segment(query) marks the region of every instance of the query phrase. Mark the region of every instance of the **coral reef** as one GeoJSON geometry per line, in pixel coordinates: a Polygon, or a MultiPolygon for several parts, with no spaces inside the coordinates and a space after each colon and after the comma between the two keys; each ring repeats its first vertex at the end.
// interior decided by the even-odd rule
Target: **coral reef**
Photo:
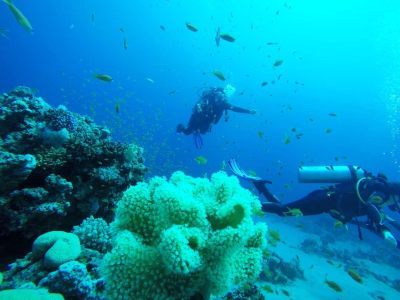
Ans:
{"type": "Polygon", "coordinates": [[[229,177],[223,172],[213,174],[210,181],[206,178],[193,178],[180,172],[175,172],[168,182],[165,178],[155,177],[148,183],[140,183],[128,189],[117,207],[116,218],[112,225],[117,234],[112,251],[105,255],[101,269],[105,281],[107,299],[188,299],[192,296],[200,295],[206,300],[211,294],[220,295],[225,293],[236,284],[257,278],[261,271],[262,249],[266,243],[267,226],[263,223],[254,224],[252,214],[260,210],[260,203],[256,197],[240,186],[236,177],[229,177]]]}
{"type": "Polygon", "coordinates": [[[70,261],[60,266],[57,271],[52,272],[49,274],[39,282],[39,287],[44,287],[53,292],[60,293],[68,299],[79,299],[83,300],[98,299],[100,298],[96,298],[96,287],[100,280],[94,281],[89,274],[85,265],[76,261],[70,261]]]}
{"type": "Polygon", "coordinates": [[[284,261],[278,254],[272,253],[269,257],[265,258],[263,266],[263,272],[261,278],[266,281],[276,284],[287,284],[297,279],[301,279],[305,280],[304,274],[304,270],[300,266],[300,261],[298,257],[294,258],[289,262],[284,261]]]}
{"type": "Polygon", "coordinates": [[[252,284],[244,284],[244,285],[240,287],[235,289],[231,292],[228,293],[223,297],[218,298],[218,300],[265,300],[265,298],[258,287],[256,285],[252,284]]]}
{"type": "MultiPolygon", "coordinates": [[[[67,299],[100,300],[106,299],[103,295],[104,291],[104,280],[100,278],[99,267],[103,256],[99,252],[83,248],[77,260],[73,260],[68,248],[64,248],[65,243],[61,243],[57,250],[52,253],[56,255],[58,267],[48,269],[43,259],[38,259],[43,256],[41,253],[45,252],[49,243],[52,238],[41,238],[42,241],[33,247],[33,251],[27,254],[23,259],[19,259],[15,262],[9,265],[9,269],[2,274],[4,281],[0,286],[0,290],[11,289],[30,289],[35,290],[45,288],[54,293],[60,293],[67,299]],[[62,264],[61,260],[66,261],[62,264]]],[[[69,239],[74,235],[70,233],[56,233],[69,239]]],[[[61,240],[57,237],[56,239],[58,243],[61,240]]]]}
{"type": "Polygon", "coordinates": [[[127,187],[143,180],[146,169],[143,163],[142,149],[134,144],[124,144],[110,140],[110,131],[103,127],[96,125],[90,118],[70,112],[63,106],[53,108],[41,98],[34,95],[33,91],[25,87],[19,87],[9,93],[0,95],[0,175],[2,179],[0,190],[0,255],[4,258],[5,248],[9,254],[16,239],[21,245],[29,245],[34,238],[45,232],[53,230],[70,230],[72,226],[80,224],[83,219],[92,215],[111,221],[115,204],[127,187]]]}
{"type": "Polygon", "coordinates": [[[112,234],[111,229],[107,222],[101,218],[94,218],[91,216],[83,221],[81,225],[77,226],[74,226],[73,233],[78,236],[83,246],[87,248],[99,251],[101,253],[105,253],[111,249],[111,242],[112,234]]]}

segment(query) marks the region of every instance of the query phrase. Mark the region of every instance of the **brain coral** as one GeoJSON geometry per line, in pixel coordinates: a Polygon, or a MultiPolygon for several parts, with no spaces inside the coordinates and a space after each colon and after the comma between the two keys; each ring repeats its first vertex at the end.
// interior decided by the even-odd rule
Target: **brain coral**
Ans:
{"type": "Polygon", "coordinates": [[[256,278],[261,271],[262,249],[265,245],[266,225],[262,223],[254,224],[252,214],[260,210],[260,204],[257,198],[247,190],[241,187],[236,177],[230,177],[222,172],[213,174],[210,181],[206,178],[192,178],[179,171],[174,173],[168,182],[165,178],[155,177],[148,183],[140,183],[128,189],[118,204],[115,221],[111,224],[118,234],[111,252],[106,255],[103,262],[102,270],[105,280],[108,299],[186,299],[199,294],[206,298],[213,294],[221,294],[227,291],[235,284],[256,278]]]}

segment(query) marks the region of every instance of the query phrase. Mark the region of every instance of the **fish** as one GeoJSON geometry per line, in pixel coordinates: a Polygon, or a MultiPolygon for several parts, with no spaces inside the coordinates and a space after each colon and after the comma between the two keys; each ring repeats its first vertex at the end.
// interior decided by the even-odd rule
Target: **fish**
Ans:
{"type": "Polygon", "coordinates": [[[288,216],[294,216],[298,217],[303,216],[303,214],[301,210],[296,208],[291,208],[293,209],[288,209],[288,211],[283,213],[283,215],[288,216]]]}
{"type": "Polygon", "coordinates": [[[218,27],[216,32],[215,41],[218,48],[220,44],[220,38],[221,40],[220,33],[220,27],[218,27]]]}
{"type": "Polygon", "coordinates": [[[335,168],[331,165],[327,166],[325,166],[326,169],[330,171],[333,171],[334,169],[335,168]]]}
{"type": "Polygon", "coordinates": [[[286,144],[286,145],[290,143],[291,142],[290,138],[286,133],[284,139],[284,144],[286,144]]]}
{"type": "Polygon", "coordinates": [[[145,80],[153,84],[154,84],[154,80],[148,77],[146,77],[145,80]]]}
{"type": "Polygon", "coordinates": [[[248,173],[250,176],[256,177],[257,175],[257,173],[253,170],[249,170],[248,173]]]}
{"type": "Polygon", "coordinates": [[[337,219],[334,223],[334,228],[340,228],[346,225],[342,222],[338,220],[337,219]]]}
{"type": "Polygon", "coordinates": [[[13,4],[11,0],[3,0],[3,2],[7,4],[10,10],[19,24],[28,32],[31,33],[33,30],[33,28],[30,22],[29,21],[19,9],[13,4]]]}
{"type": "Polygon", "coordinates": [[[286,189],[291,189],[292,188],[291,184],[290,184],[287,183],[282,186],[286,189]]]}
{"type": "Polygon", "coordinates": [[[160,25],[159,28],[163,31],[167,30],[166,29],[164,25],[160,25]]]}
{"type": "Polygon", "coordinates": [[[8,40],[8,36],[5,34],[9,31],[7,29],[1,28],[0,29],[0,36],[4,37],[2,38],[7,38],[8,40]]]}
{"type": "Polygon", "coordinates": [[[115,111],[118,115],[120,112],[120,104],[117,102],[115,105],[115,111]]]}
{"type": "Polygon", "coordinates": [[[274,67],[277,67],[283,64],[283,60],[281,59],[277,59],[273,64],[274,67]]]}
{"type": "Polygon", "coordinates": [[[201,165],[205,165],[207,162],[208,161],[205,157],[201,156],[197,156],[195,159],[195,160],[197,163],[197,164],[201,165]]]}
{"type": "Polygon", "coordinates": [[[261,286],[261,289],[268,293],[272,294],[274,291],[270,285],[266,284],[265,284],[261,286]]]}
{"type": "Polygon", "coordinates": [[[281,240],[280,234],[279,231],[271,229],[269,229],[268,232],[268,242],[271,246],[275,247],[281,240]]]}
{"type": "Polygon", "coordinates": [[[124,49],[127,50],[128,48],[128,42],[126,38],[124,38],[123,43],[124,49]]]}
{"type": "Polygon", "coordinates": [[[113,79],[110,75],[106,74],[95,74],[94,76],[95,78],[105,82],[112,82],[113,80],[113,79]]]}
{"type": "Polygon", "coordinates": [[[261,84],[262,87],[266,86],[267,84],[268,86],[268,81],[263,81],[261,84]]]}
{"type": "Polygon", "coordinates": [[[95,15],[93,12],[91,15],[91,22],[94,23],[95,23],[95,15]]]}
{"type": "Polygon", "coordinates": [[[332,117],[336,117],[338,115],[335,113],[329,113],[328,115],[332,117]]]}
{"type": "Polygon", "coordinates": [[[220,33],[220,35],[219,35],[221,39],[222,39],[229,42],[234,42],[236,40],[233,36],[228,33],[220,33]]]}
{"type": "Polygon", "coordinates": [[[326,128],[325,131],[326,134],[328,134],[332,133],[332,129],[328,128],[326,128]]]}
{"type": "Polygon", "coordinates": [[[197,32],[198,30],[198,28],[192,24],[187,22],[185,24],[187,28],[188,29],[193,32],[197,32]]]}
{"type": "Polygon", "coordinates": [[[337,292],[341,292],[343,291],[342,289],[336,282],[328,280],[329,279],[325,279],[325,282],[329,287],[337,292]]]}
{"type": "Polygon", "coordinates": [[[281,289],[282,292],[285,296],[290,297],[290,293],[286,290],[285,289],[281,289]]]}
{"type": "Polygon", "coordinates": [[[262,139],[264,135],[264,132],[262,131],[258,131],[257,133],[259,138],[262,139]]]}
{"type": "Polygon", "coordinates": [[[292,132],[296,132],[297,131],[296,128],[293,127],[291,130],[292,132]]]}
{"type": "Polygon", "coordinates": [[[267,42],[266,45],[270,46],[275,45],[279,45],[279,43],[277,42],[267,42]]]}
{"type": "Polygon", "coordinates": [[[347,270],[347,272],[352,279],[361,284],[363,283],[363,280],[359,273],[354,269],[351,269],[351,268],[347,270]]]}
{"type": "Polygon", "coordinates": [[[213,72],[213,76],[214,75],[219,79],[222,81],[225,81],[226,79],[226,78],[222,72],[218,70],[214,70],[213,72]]]}
{"type": "Polygon", "coordinates": [[[300,139],[303,135],[304,137],[304,133],[296,133],[295,135],[296,139],[300,139]]]}
{"type": "Polygon", "coordinates": [[[125,33],[125,32],[124,28],[120,28],[119,31],[123,33],[125,33]]]}

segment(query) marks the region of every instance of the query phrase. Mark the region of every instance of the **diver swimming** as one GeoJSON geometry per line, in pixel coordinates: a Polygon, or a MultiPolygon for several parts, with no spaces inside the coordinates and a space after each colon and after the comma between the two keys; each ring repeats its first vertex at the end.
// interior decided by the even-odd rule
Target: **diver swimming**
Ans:
{"type": "Polygon", "coordinates": [[[297,200],[286,203],[282,203],[267,189],[266,184],[271,182],[255,176],[248,175],[238,164],[235,159],[231,159],[228,163],[229,167],[236,176],[251,181],[259,193],[265,197],[267,201],[262,203],[263,212],[273,213],[282,216],[307,216],[328,213],[335,219],[345,224],[352,223],[357,226],[359,238],[363,239],[361,227],[365,228],[380,236],[395,247],[400,248],[400,241],[395,238],[387,225],[393,226],[400,231],[400,225],[384,213],[383,208],[388,207],[391,211],[400,212],[400,182],[389,181],[385,175],[379,173],[375,176],[360,167],[352,166],[305,166],[299,167],[298,174],[299,181],[303,183],[335,183],[325,188],[318,189],[297,200]],[[367,222],[360,222],[358,217],[367,217],[367,222]]]}
{"type": "Polygon", "coordinates": [[[255,114],[256,110],[251,110],[235,106],[229,103],[228,100],[235,92],[235,88],[229,84],[224,88],[217,88],[213,87],[204,91],[199,99],[194,106],[187,127],[182,124],[178,124],[176,130],[179,133],[183,133],[187,135],[193,134],[195,145],[198,150],[203,146],[202,134],[203,135],[211,131],[212,125],[218,123],[224,113],[225,121],[228,121],[228,110],[240,113],[255,114]]]}

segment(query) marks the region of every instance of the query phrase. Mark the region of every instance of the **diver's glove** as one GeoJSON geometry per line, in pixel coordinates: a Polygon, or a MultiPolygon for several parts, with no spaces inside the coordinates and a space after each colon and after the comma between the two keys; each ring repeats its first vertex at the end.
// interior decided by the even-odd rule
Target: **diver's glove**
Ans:
{"type": "Polygon", "coordinates": [[[396,239],[393,235],[389,230],[386,230],[382,231],[383,236],[385,240],[386,241],[391,245],[394,247],[398,247],[398,243],[396,239]]]}

